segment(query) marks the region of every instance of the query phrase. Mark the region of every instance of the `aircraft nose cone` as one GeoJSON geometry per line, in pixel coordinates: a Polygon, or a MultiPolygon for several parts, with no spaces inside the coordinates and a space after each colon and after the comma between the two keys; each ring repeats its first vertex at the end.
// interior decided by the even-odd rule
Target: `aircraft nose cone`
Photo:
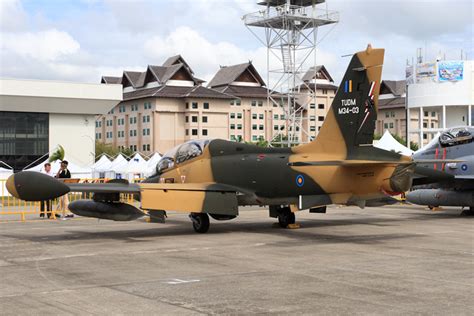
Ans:
{"type": "Polygon", "coordinates": [[[69,187],[63,183],[47,175],[37,172],[24,171],[15,174],[9,177],[6,183],[6,188],[10,194],[17,198],[28,201],[39,201],[53,199],[63,195],[70,191],[69,187]]]}
{"type": "Polygon", "coordinates": [[[16,191],[14,179],[15,175],[12,175],[7,179],[6,184],[6,188],[9,193],[13,196],[17,198],[20,198],[17,191],[16,191]]]}

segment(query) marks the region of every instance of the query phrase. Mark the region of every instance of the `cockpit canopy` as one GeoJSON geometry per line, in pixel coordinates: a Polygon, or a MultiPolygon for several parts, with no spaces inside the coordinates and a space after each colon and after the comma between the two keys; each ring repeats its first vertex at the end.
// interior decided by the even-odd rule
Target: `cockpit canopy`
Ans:
{"type": "Polygon", "coordinates": [[[466,127],[455,127],[457,128],[452,128],[446,131],[442,132],[439,138],[439,143],[440,141],[441,146],[446,147],[458,145],[468,143],[474,141],[474,130],[466,127]]]}
{"type": "Polygon", "coordinates": [[[162,173],[166,170],[172,168],[175,164],[180,164],[186,161],[202,155],[205,147],[212,141],[208,139],[206,140],[192,140],[177,146],[165,153],[161,159],[157,164],[156,171],[158,175],[162,173]]]}

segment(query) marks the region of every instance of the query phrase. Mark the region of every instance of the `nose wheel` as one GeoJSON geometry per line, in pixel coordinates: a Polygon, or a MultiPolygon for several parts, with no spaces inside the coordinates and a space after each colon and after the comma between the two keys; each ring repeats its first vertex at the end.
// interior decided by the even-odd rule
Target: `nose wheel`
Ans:
{"type": "Polygon", "coordinates": [[[200,233],[206,233],[209,229],[210,223],[208,214],[204,213],[191,213],[189,216],[192,222],[195,232],[200,233]]]}

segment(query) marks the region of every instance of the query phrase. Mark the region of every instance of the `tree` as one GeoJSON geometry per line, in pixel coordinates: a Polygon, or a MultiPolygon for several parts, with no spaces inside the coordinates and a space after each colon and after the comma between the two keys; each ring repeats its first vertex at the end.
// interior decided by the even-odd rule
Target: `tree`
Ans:
{"type": "Polygon", "coordinates": [[[111,144],[107,144],[96,141],[95,147],[96,153],[96,157],[100,157],[101,155],[105,154],[110,157],[114,158],[120,153],[128,157],[132,156],[134,152],[131,148],[129,148],[119,149],[118,147],[114,146],[111,144]]]}

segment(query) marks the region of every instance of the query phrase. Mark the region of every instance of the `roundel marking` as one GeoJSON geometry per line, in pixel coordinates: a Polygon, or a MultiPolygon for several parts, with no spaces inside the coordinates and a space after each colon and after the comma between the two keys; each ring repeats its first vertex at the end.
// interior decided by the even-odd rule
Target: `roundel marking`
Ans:
{"type": "Polygon", "coordinates": [[[296,178],[296,184],[298,187],[302,187],[304,184],[304,179],[303,175],[298,175],[296,178]]]}
{"type": "Polygon", "coordinates": [[[466,164],[463,164],[461,167],[462,170],[465,171],[469,168],[468,167],[466,164]]]}

